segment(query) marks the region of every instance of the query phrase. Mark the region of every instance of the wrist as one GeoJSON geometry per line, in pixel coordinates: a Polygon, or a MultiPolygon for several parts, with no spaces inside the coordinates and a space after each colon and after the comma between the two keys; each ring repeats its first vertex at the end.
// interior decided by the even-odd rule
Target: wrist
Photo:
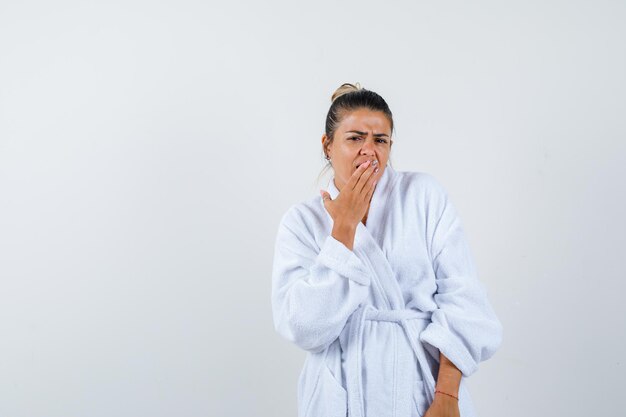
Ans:
{"type": "Polygon", "coordinates": [[[436,388],[434,397],[439,399],[443,401],[449,401],[458,402],[458,393],[454,393],[443,390],[436,388]]]}
{"type": "Polygon", "coordinates": [[[443,378],[439,377],[436,386],[436,390],[440,390],[444,393],[452,395],[458,397],[459,391],[459,383],[455,379],[451,378],[443,378]]]}
{"type": "Polygon", "coordinates": [[[462,374],[460,370],[446,357],[440,352],[440,366],[436,385],[436,389],[443,391],[445,393],[450,394],[458,398],[458,396],[462,374]]]}
{"type": "Polygon", "coordinates": [[[353,248],[354,240],[356,232],[356,226],[352,226],[348,224],[340,223],[333,223],[333,228],[331,234],[335,239],[343,243],[348,249],[352,250],[353,248]]]}
{"type": "Polygon", "coordinates": [[[355,232],[358,225],[353,223],[343,220],[340,219],[333,222],[333,230],[337,230],[346,232],[350,231],[355,232]]]}

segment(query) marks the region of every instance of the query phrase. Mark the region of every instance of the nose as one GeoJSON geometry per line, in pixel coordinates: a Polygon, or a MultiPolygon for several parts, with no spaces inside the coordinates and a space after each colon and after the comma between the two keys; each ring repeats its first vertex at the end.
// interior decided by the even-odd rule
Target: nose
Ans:
{"type": "Polygon", "coordinates": [[[375,153],[374,148],[375,150],[374,143],[375,138],[369,138],[368,136],[364,142],[360,151],[361,155],[374,155],[375,153]]]}

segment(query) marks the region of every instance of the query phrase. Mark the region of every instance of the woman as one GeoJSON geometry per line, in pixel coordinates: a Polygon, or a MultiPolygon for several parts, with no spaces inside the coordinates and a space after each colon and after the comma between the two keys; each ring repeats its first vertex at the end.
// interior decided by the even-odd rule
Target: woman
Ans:
{"type": "Polygon", "coordinates": [[[476,414],[463,379],[476,372],[478,364],[494,355],[502,340],[502,327],[487,298],[486,291],[477,275],[460,219],[445,190],[431,175],[423,172],[400,172],[387,165],[392,144],[393,119],[387,103],[377,94],[358,85],[342,84],[333,95],[322,140],[322,148],[335,174],[322,195],[291,206],[281,219],[276,241],[272,281],[272,308],[276,330],[285,338],[308,352],[298,383],[298,417],[416,417],[472,417],[476,414]]]}

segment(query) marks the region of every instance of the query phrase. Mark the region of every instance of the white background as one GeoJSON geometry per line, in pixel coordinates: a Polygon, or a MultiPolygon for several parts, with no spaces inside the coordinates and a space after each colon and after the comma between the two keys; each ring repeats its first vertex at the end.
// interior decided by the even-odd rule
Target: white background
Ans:
{"type": "Polygon", "coordinates": [[[332,92],[344,82],[358,82],[383,96],[391,107],[396,126],[391,162],[396,171],[427,171],[443,183],[461,214],[481,278],[505,330],[501,349],[467,381],[480,417],[619,415],[622,411],[626,313],[624,298],[626,98],[626,4],[621,1],[477,1],[331,2],[91,1],[0,1],[0,417],[139,416],[296,416],[296,381],[306,354],[274,332],[270,302],[273,245],[279,219],[289,205],[318,194],[330,176],[316,180],[324,165],[321,138],[332,92]]]}

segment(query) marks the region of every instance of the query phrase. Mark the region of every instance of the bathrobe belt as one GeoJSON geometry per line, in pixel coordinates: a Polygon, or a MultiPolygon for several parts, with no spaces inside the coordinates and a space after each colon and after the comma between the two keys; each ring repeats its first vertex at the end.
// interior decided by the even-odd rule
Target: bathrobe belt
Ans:
{"type": "Polygon", "coordinates": [[[416,357],[422,373],[429,403],[434,400],[435,381],[428,364],[425,351],[419,340],[418,335],[412,327],[408,324],[408,320],[416,319],[425,320],[430,320],[431,313],[412,309],[390,310],[378,310],[370,304],[361,306],[352,313],[349,329],[349,340],[346,352],[346,375],[349,413],[350,417],[365,417],[363,397],[362,374],[362,353],[364,326],[365,320],[388,321],[398,323],[405,331],[416,357]]]}

